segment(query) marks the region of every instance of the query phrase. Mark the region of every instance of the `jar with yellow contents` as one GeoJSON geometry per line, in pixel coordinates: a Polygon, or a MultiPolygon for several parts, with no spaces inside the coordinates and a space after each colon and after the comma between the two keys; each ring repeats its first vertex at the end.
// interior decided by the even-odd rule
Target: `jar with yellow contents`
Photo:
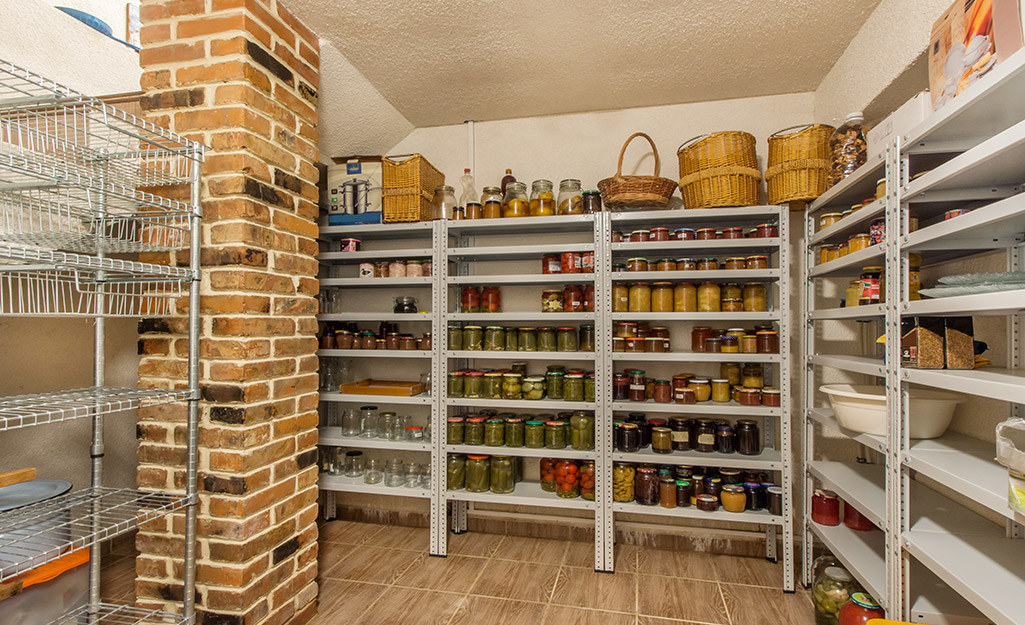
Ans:
{"type": "Polygon", "coordinates": [[[527,217],[529,214],[529,204],[526,191],[526,185],[521,182],[511,182],[507,185],[506,189],[502,211],[502,218],[510,218],[527,217]]]}
{"type": "Polygon", "coordinates": [[[629,312],[629,286],[625,283],[618,282],[613,284],[612,293],[612,312],[629,312]]]}
{"type": "Polygon", "coordinates": [[[680,282],[674,288],[674,304],[673,308],[674,312],[698,312],[697,299],[697,289],[693,283],[687,282],[680,282]]]}
{"type": "Polygon", "coordinates": [[[648,282],[639,282],[630,284],[629,291],[629,312],[634,313],[642,313],[651,312],[651,288],[648,282]]]}
{"type": "Polygon", "coordinates": [[[720,312],[721,302],[720,287],[716,282],[701,282],[697,290],[697,296],[698,312],[720,312]]]}
{"type": "Polygon", "coordinates": [[[617,502],[632,502],[634,499],[634,492],[635,470],[630,464],[624,463],[614,463],[613,472],[613,500],[617,502]]]}
{"type": "Polygon", "coordinates": [[[672,282],[656,282],[652,284],[651,293],[651,312],[658,313],[674,312],[674,291],[672,282]]]}
{"type": "Polygon", "coordinates": [[[763,312],[767,310],[767,296],[765,284],[754,282],[749,282],[744,285],[742,290],[743,308],[745,312],[763,312]]]}
{"type": "Polygon", "coordinates": [[[532,186],[528,209],[530,216],[550,216],[555,215],[556,211],[555,199],[553,191],[553,185],[551,181],[543,179],[533,181],[532,186]]]}

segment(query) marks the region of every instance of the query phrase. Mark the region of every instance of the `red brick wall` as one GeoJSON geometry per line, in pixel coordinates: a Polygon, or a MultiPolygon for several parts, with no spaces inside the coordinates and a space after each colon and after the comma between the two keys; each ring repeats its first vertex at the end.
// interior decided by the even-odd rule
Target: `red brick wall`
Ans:
{"type": "MultiPolygon", "coordinates": [[[[143,106],[150,120],[209,145],[202,187],[203,222],[200,366],[201,389],[197,601],[202,623],[222,625],[304,623],[315,614],[317,589],[317,470],[316,245],[318,132],[316,106],[303,96],[319,90],[319,47],[317,38],[275,0],[142,0],[143,106]]],[[[138,534],[137,592],[139,604],[175,610],[182,593],[183,514],[152,524],[138,534]]],[[[138,483],[143,488],[181,491],[184,485],[184,407],[172,406],[140,411],[138,483]]],[[[141,384],[161,386],[184,383],[186,344],[184,316],[140,322],[141,384]]]]}

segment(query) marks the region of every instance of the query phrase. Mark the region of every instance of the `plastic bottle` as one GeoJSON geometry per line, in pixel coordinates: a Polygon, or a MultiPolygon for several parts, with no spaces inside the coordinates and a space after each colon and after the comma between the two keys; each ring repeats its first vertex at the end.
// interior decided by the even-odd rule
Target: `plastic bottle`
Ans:
{"type": "Polygon", "coordinates": [[[512,174],[512,169],[506,169],[506,175],[502,178],[501,183],[501,189],[504,196],[506,189],[508,184],[512,182],[516,182],[516,178],[512,174]]]}
{"type": "Polygon", "coordinates": [[[459,205],[465,207],[468,202],[476,202],[478,197],[479,197],[475,189],[475,183],[474,178],[469,168],[465,168],[463,176],[460,178],[461,188],[461,192],[459,200],[459,205]]]}

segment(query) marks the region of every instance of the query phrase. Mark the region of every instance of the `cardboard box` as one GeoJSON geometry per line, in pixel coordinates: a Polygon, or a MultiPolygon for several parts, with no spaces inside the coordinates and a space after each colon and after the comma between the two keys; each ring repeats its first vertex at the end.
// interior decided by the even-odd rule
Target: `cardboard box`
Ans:
{"type": "Polygon", "coordinates": [[[909,317],[901,319],[901,365],[910,368],[933,369],[943,369],[945,362],[944,336],[945,332],[945,326],[944,319],[940,317],[909,317]]]}
{"type": "Polygon", "coordinates": [[[933,112],[931,99],[928,91],[922,91],[907,101],[890,115],[868,131],[866,136],[868,161],[872,162],[877,155],[883,152],[889,143],[897,136],[905,134],[924,120],[933,112]]]}
{"type": "Polygon", "coordinates": [[[1022,47],[1022,20],[1018,0],[956,0],[952,6],[940,16],[933,25],[929,48],[929,83],[933,109],[937,110],[987,73],[997,64],[1022,47]]]}
{"type": "Polygon", "coordinates": [[[342,159],[335,159],[338,164],[327,167],[326,186],[321,195],[321,209],[330,215],[339,214],[349,215],[380,214],[382,209],[382,156],[355,156],[342,159]]]}

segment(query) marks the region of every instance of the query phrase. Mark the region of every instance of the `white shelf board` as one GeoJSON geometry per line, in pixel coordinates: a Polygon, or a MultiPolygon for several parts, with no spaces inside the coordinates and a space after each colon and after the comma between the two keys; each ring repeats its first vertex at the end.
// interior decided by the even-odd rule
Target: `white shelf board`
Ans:
{"type": "Polygon", "coordinates": [[[885,376],[885,363],[880,359],[855,356],[827,355],[814,354],[808,357],[809,362],[814,365],[824,366],[856,373],[861,373],[866,375],[885,376]]]}
{"type": "Polygon", "coordinates": [[[521,482],[516,484],[514,492],[506,494],[498,494],[489,492],[475,493],[464,490],[444,490],[444,499],[452,501],[464,501],[521,506],[531,506],[557,508],[594,510],[596,506],[595,501],[587,500],[579,497],[575,498],[566,498],[560,497],[554,492],[547,492],[541,489],[540,484],[535,482],[521,482]]]}
{"type": "Polygon", "coordinates": [[[903,249],[913,252],[925,252],[925,260],[929,260],[929,250],[942,250],[948,253],[944,256],[948,258],[951,252],[960,250],[963,255],[977,254],[983,241],[990,240],[994,248],[1008,246],[1010,239],[1020,239],[1025,230],[1025,194],[1017,194],[976,209],[968,213],[949,220],[944,220],[922,228],[903,237],[903,249]]]}
{"type": "Polygon", "coordinates": [[[552,410],[581,410],[592,411],[596,409],[596,404],[592,402],[575,402],[545,399],[539,400],[515,400],[472,398],[453,398],[445,397],[444,402],[447,406],[458,407],[492,408],[502,410],[515,408],[519,409],[552,410]]]}
{"type": "Polygon", "coordinates": [[[461,220],[447,220],[447,227],[449,234],[488,235],[531,233],[586,232],[594,230],[595,215],[558,215],[553,216],[491,219],[461,220]]]}
{"type": "Polygon", "coordinates": [[[412,222],[408,223],[368,224],[336,226],[320,225],[320,240],[331,240],[343,238],[356,238],[363,241],[374,240],[389,240],[415,238],[432,238],[434,222],[412,222]]]}
{"type": "Polygon", "coordinates": [[[710,362],[716,363],[727,362],[760,363],[777,363],[782,361],[779,354],[724,353],[704,352],[688,352],[646,352],[642,353],[630,352],[612,352],[612,361],[621,362],[710,362]]]}
{"type": "Polygon", "coordinates": [[[428,499],[432,496],[430,490],[418,488],[396,487],[385,486],[383,482],[376,484],[366,484],[363,477],[348,477],[340,475],[336,476],[321,473],[318,478],[318,486],[320,490],[326,491],[396,496],[428,499]]]}
{"type": "Polygon", "coordinates": [[[388,260],[397,258],[406,260],[413,259],[421,259],[428,260],[433,257],[433,250],[429,248],[404,248],[402,249],[394,249],[348,252],[321,252],[318,257],[320,264],[353,264],[377,260],[388,260]]]}
{"type": "Polygon", "coordinates": [[[702,402],[694,404],[656,403],[652,400],[641,402],[619,401],[612,404],[613,411],[624,412],[636,412],[683,414],[757,416],[778,416],[782,413],[780,407],[756,406],[744,406],[734,401],[726,403],[702,402]]]}
{"type": "Polygon", "coordinates": [[[764,448],[760,454],[751,456],[738,454],[705,453],[694,450],[686,451],[675,451],[669,454],[656,453],[649,447],[636,452],[629,453],[617,451],[613,453],[613,462],[627,462],[661,464],[705,466],[742,469],[782,470],[782,459],[779,451],[772,448],[764,448]]]}
{"type": "Polygon", "coordinates": [[[669,508],[664,508],[659,505],[649,506],[639,504],[635,502],[616,502],[611,505],[613,513],[623,513],[714,521],[764,525],[782,525],[784,517],[771,515],[765,510],[749,510],[739,513],[729,512],[721,508],[714,512],[702,511],[693,506],[669,508]]]}
{"type": "Polygon", "coordinates": [[[375,438],[351,437],[342,436],[340,427],[325,427],[318,428],[318,445],[345,447],[373,449],[381,449],[401,451],[420,451],[429,452],[431,448],[431,443],[403,441],[393,441],[385,439],[375,438]]]}
{"type": "Polygon", "coordinates": [[[489,275],[451,275],[446,278],[446,283],[450,285],[475,285],[479,284],[492,285],[530,285],[553,284],[564,285],[591,282],[595,280],[594,273],[575,273],[561,274],[511,274],[489,275]]]}
{"type": "Polygon", "coordinates": [[[827,406],[823,407],[815,407],[809,410],[808,415],[811,419],[823,425],[838,431],[853,440],[872,449],[881,453],[885,453],[888,447],[886,438],[852,431],[840,426],[835,417],[831,408],[827,406]]]}
{"type": "Polygon", "coordinates": [[[954,432],[949,432],[939,439],[913,440],[903,459],[904,465],[943,484],[971,500],[1012,520],[1025,524],[1025,515],[1018,514],[1009,507],[1007,501],[1008,493],[1007,469],[995,461],[995,445],[954,432]]]}
{"type": "Polygon", "coordinates": [[[492,446],[450,445],[444,445],[445,453],[489,455],[540,458],[581,459],[595,460],[597,453],[593,450],[584,451],[576,450],[569,447],[562,449],[492,446]]]}
{"type": "Polygon", "coordinates": [[[974,607],[946,585],[927,568],[920,563],[912,559],[909,603],[910,601],[911,622],[933,625],[989,625],[990,621],[982,616],[974,607]]]}
{"type": "Polygon", "coordinates": [[[759,251],[772,252],[777,250],[780,246],[780,237],[754,237],[737,239],[715,239],[663,241],[619,242],[611,244],[611,251],[614,256],[622,256],[626,255],[637,256],[669,254],[679,257],[687,257],[692,253],[700,252],[705,253],[714,251],[718,253],[743,255],[739,252],[748,252],[759,251]]]}
{"type": "Polygon", "coordinates": [[[815,213],[826,207],[834,207],[839,212],[861,202],[868,197],[875,197],[876,181],[885,176],[885,152],[872,158],[838,183],[830,188],[808,206],[808,213],[815,213]]]}
{"type": "Polygon", "coordinates": [[[818,264],[811,268],[808,275],[813,278],[820,277],[832,277],[857,276],[862,273],[862,268],[877,263],[882,266],[885,245],[877,244],[866,249],[850,253],[837,259],[818,264]]]}
{"type": "Polygon", "coordinates": [[[986,367],[973,370],[936,370],[901,368],[901,379],[912,383],[1009,402],[1025,403],[1025,369],[1014,370],[986,367]]]}
{"type": "Polygon", "coordinates": [[[429,405],[432,401],[432,396],[424,394],[409,397],[405,396],[374,395],[354,394],[346,394],[334,392],[325,392],[321,391],[319,397],[321,401],[339,402],[348,403],[360,403],[368,405],[382,404],[389,405],[429,405]]]}
{"type": "Polygon", "coordinates": [[[884,465],[858,464],[813,460],[808,467],[809,473],[819,480],[826,488],[835,492],[846,502],[851,504],[878,527],[885,527],[886,508],[885,469],[884,465]]]}
{"type": "Polygon", "coordinates": [[[764,312],[712,312],[634,313],[628,312],[612,313],[612,321],[661,321],[665,322],[680,321],[714,321],[722,323],[756,321],[775,321],[779,319],[780,315],[778,311],[768,311],[764,312]]]}
{"type": "Polygon", "coordinates": [[[770,222],[779,215],[780,205],[756,205],[752,206],[699,209],[650,210],[630,211],[616,211],[610,213],[613,227],[634,227],[640,229],[649,224],[678,227],[712,227],[704,224],[720,225],[729,222],[745,221],[753,225],[765,222],[770,222]]]}
{"type": "Polygon", "coordinates": [[[854,306],[839,308],[834,308],[813,310],[809,311],[809,318],[815,321],[824,320],[855,320],[870,319],[885,316],[884,304],[873,304],[875,305],[854,306]]]}
{"type": "Polygon", "coordinates": [[[779,269],[745,269],[743,270],[695,270],[624,272],[612,272],[610,279],[614,281],[646,281],[650,282],[667,281],[682,281],[695,282],[711,280],[734,281],[738,282],[775,280],[779,278],[779,269]]]}
{"type": "Polygon", "coordinates": [[[814,233],[808,240],[808,245],[812,246],[827,242],[846,242],[850,234],[863,233],[868,233],[869,227],[866,222],[882,215],[885,207],[885,198],[880,198],[843,218],[833,224],[814,233]]]}
{"type": "MultiPolygon", "coordinates": [[[[448,248],[446,253],[450,258],[469,261],[499,261],[523,259],[536,259],[539,263],[545,254],[559,254],[563,252],[593,252],[595,247],[593,243],[552,243],[543,244],[453,247],[448,248]]],[[[573,274],[560,274],[564,275],[575,275],[573,274]]]]}
{"type": "Polygon", "coordinates": [[[1021,311],[1025,310],[1025,288],[1006,291],[911,301],[901,303],[902,315],[954,316],[972,316],[1016,314],[1021,311]]]}
{"type": "Polygon", "coordinates": [[[807,522],[811,530],[832,553],[843,562],[847,569],[862,585],[877,602],[885,608],[886,596],[884,591],[886,574],[884,541],[886,535],[881,531],[855,531],[842,524],[835,526],[824,526],[808,520],[807,522]]]}
{"type": "Polygon", "coordinates": [[[429,312],[421,312],[419,313],[318,313],[317,318],[322,321],[352,321],[356,322],[363,321],[371,322],[388,321],[429,322],[433,320],[433,315],[429,312]]]}
{"type": "Polygon", "coordinates": [[[594,352],[541,352],[537,351],[531,352],[509,351],[479,351],[457,350],[445,352],[447,358],[485,360],[534,360],[557,361],[593,361],[597,358],[594,352]]]}
{"type": "Polygon", "coordinates": [[[543,326],[560,324],[565,322],[590,321],[595,321],[595,312],[555,312],[543,313],[535,310],[534,312],[469,313],[451,313],[447,315],[447,321],[468,321],[499,322],[522,321],[543,326]]]}
{"type": "Polygon", "coordinates": [[[432,276],[419,276],[421,277],[373,278],[322,278],[318,281],[321,287],[381,288],[393,288],[399,286],[424,287],[431,287],[434,279],[432,276]]]}
{"type": "Polygon", "coordinates": [[[410,359],[421,358],[428,359],[432,357],[432,352],[425,350],[388,350],[338,349],[318,349],[317,354],[321,357],[356,358],[395,358],[410,359]]]}

